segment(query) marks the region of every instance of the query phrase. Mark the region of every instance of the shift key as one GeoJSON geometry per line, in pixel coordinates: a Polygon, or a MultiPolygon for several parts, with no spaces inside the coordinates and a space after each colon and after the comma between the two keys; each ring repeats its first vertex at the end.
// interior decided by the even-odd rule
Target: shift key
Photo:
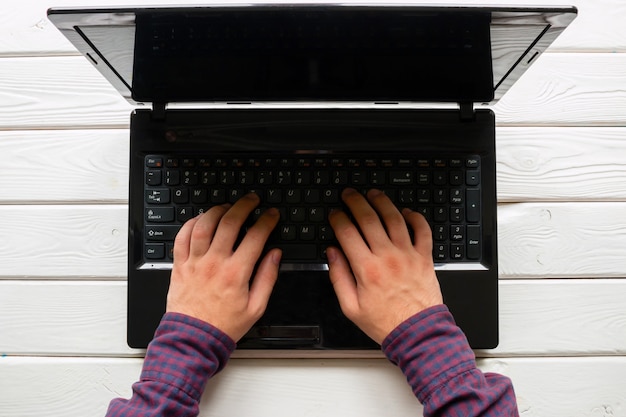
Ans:
{"type": "Polygon", "coordinates": [[[181,227],[180,225],[150,225],[145,227],[145,236],[146,240],[153,241],[173,241],[181,227]]]}

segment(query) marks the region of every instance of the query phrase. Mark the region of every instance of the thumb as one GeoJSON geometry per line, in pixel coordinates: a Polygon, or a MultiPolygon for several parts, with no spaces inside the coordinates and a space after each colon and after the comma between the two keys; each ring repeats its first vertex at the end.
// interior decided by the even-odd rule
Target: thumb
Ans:
{"type": "Polygon", "coordinates": [[[280,261],[282,253],[280,249],[273,249],[265,255],[258,269],[250,288],[248,304],[248,309],[257,319],[261,317],[267,306],[273,288],[277,280],[280,261]]]}
{"type": "Polygon", "coordinates": [[[355,317],[359,309],[359,305],[356,282],[354,277],[350,269],[350,266],[346,258],[340,250],[330,246],[327,250],[327,255],[329,263],[329,276],[343,312],[350,320],[355,317]]]}

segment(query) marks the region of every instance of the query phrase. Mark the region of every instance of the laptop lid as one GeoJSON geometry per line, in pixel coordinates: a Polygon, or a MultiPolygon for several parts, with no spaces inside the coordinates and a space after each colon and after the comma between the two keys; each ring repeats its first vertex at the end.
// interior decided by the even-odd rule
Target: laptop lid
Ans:
{"type": "Polygon", "coordinates": [[[236,102],[302,102],[313,103],[352,102],[365,103],[388,102],[411,104],[423,102],[450,102],[495,103],[577,15],[574,7],[519,7],[392,4],[388,5],[346,4],[236,4],[190,7],[149,7],[98,9],[50,9],[48,17],[130,103],[199,103],[220,104],[236,102]]]}

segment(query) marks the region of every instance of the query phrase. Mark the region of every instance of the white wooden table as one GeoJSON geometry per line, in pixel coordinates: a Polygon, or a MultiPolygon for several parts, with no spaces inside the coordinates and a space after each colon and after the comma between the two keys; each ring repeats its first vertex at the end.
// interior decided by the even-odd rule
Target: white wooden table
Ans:
{"type": "MultiPolygon", "coordinates": [[[[103,415],[109,401],[116,396],[130,396],[132,384],[139,376],[143,352],[128,348],[125,342],[128,136],[130,107],[44,17],[48,6],[90,4],[74,0],[5,0],[0,3],[0,417],[45,416],[81,417],[103,415]]],[[[501,344],[496,350],[476,351],[481,369],[502,372],[513,379],[522,416],[556,417],[589,416],[626,416],[626,2],[622,0],[574,0],[580,16],[494,109],[497,114],[501,344]]],[[[421,408],[398,370],[382,359],[234,359],[222,374],[211,381],[202,403],[201,416],[421,416],[421,408]]],[[[177,1],[127,0],[129,4],[173,3],[177,1]]],[[[126,0],[98,0],[97,5],[120,4],[126,0]]],[[[479,3],[517,4],[511,0],[483,1],[479,3]]],[[[551,4],[550,0],[534,0],[538,4],[551,4]]]]}

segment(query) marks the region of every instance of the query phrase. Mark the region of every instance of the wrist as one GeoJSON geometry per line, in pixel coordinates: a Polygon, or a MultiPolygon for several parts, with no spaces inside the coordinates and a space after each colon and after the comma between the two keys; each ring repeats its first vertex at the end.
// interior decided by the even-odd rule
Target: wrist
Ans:
{"type": "Polygon", "coordinates": [[[210,324],[196,318],[180,313],[165,313],[156,331],[154,338],[148,347],[142,371],[141,380],[160,381],[176,387],[195,399],[199,400],[209,378],[223,369],[236,346],[235,342],[223,332],[210,324]]]}
{"type": "Polygon", "coordinates": [[[404,322],[391,332],[383,342],[382,347],[383,351],[390,361],[400,367],[405,374],[417,397],[422,403],[428,398],[432,391],[449,379],[459,374],[476,368],[475,357],[464,334],[455,323],[451,314],[445,305],[438,305],[427,309],[415,315],[404,322]]]}

